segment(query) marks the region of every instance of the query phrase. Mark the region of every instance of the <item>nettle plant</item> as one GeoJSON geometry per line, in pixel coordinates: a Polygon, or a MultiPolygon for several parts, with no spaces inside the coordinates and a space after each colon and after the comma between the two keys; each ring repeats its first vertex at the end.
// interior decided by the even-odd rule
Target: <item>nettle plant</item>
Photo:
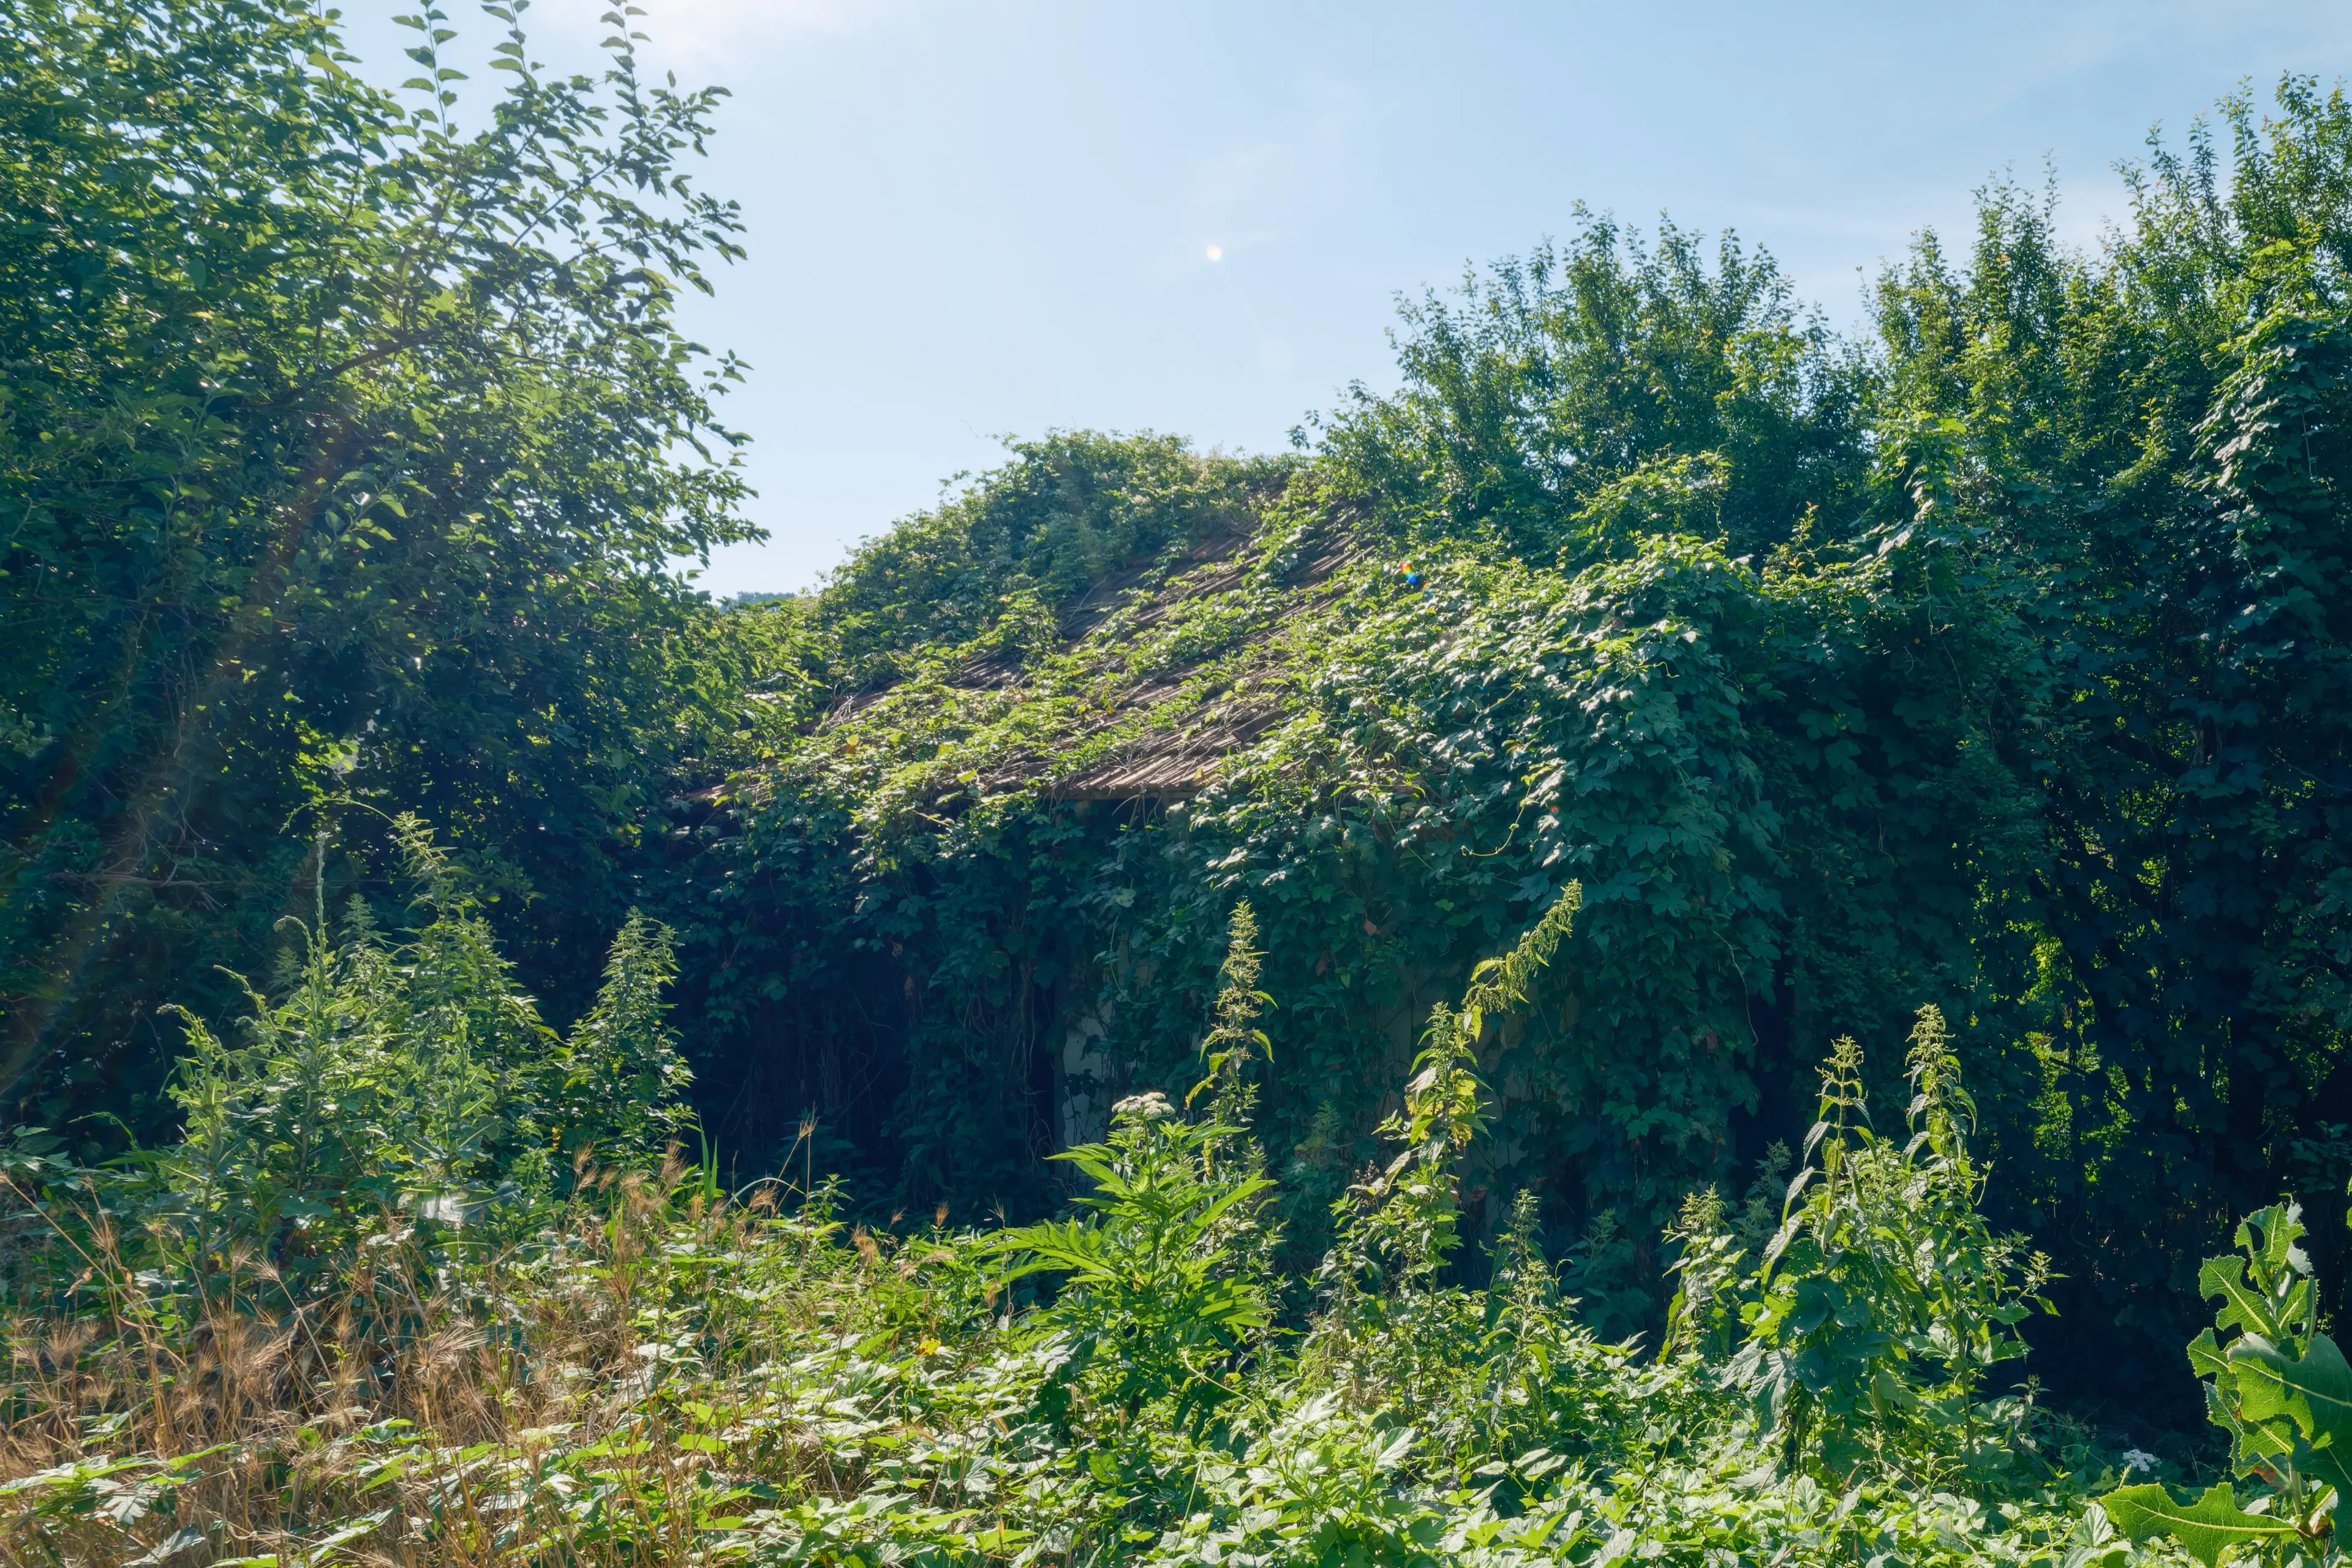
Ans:
{"type": "Polygon", "coordinates": [[[1745,1341],[1722,1364],[1722,1383],[1748,1399],[1760,1429],[1778,1444],[1785,1461],[1845,1476],[1866,1458],[1897,1468],[1986,1472],[2007,1468],[2024,1442],[2031,1393],[1986,1401],[1980,1385],[1995,1367],[2027,1353],[2016,1325],[2032,1313],[2055,1310],[2041,1291],[2050,1277],[2048,1259],[1990,1228],[1978,1207],[1985,1180],[1966,1144],[1975,1116],[1940,1010],[1923,1006],[1909,1042],[1910,1137],[1900,1144],[1869,1127],[1860,1047],[1850,1037],[1837,1041],[1823,1069],[1819,1115],[1803,1145],[1807,1163],[1789,1186],[1780,1226],[1751,1271],[1710,1194],[1685,1211],[1680,1289],[1670,1316],[1669,1348],[1703,1355],[1728,1345],[1735,1316],[1745,1341]]]}
{"type": "Polygon", "coordinates": [[[2243,1255],[2210,1258],[2200,1271],[2200,1290],[2221,1302],[2214,1323],[2188,1345],[2189,1363],[2204,1381],[2209,1419],[2230,1434],[2231,1476],[2260,1480],[2267,1489],[2242,1502],[2230,1482],[2217,1483],[2186,1504],[2158,1482],[2119,1488],[2100,1500],[2112,1524],[2134,1540],[2168,1535],[2210,1568],[2232,1547],[2252,1547],[2268,1563],[2284,1563],[2301,1558],[2331,1563],[2341,1555],[2333,1526],[2337,1501],[2352,1485],[2352,1368],[2330,1336],[2318,1331],[2313,1268],[2299,1241],[2305,1232],[2299,1205],[2288,1202],[2249,1215],[2234,1236],[2243,1255]]]}
{"type": "Polygon", "coordinates": [[[1459,1006],[1433,1008],[1400,1110],[1381,1123],[1381,1134],[1402,1147],[1388,1162],[1333,1205],[1335,1244],[1319,1270],[1331,1328],[1345,1337],[1385,1326],[1396,1307],[1427,1293],[1460,1241],[1460,1155],[1486,1126],[1488,1096],[1477,1070],[1477,1047],[1487,1024],[1525,1005],[1535,979],[1572,929],[1582,902],[1582,885],[1570,882],[1507,955],[1477,963],[1459,1006]]]}
{"type": "Polygon", "coordinates": [[[1066,1427],[1081,1403],[1100,1402],[1125,1426],[1145,1408],[1165,1399],[1177,1424],[1205,1417],[1231,1396],[1233,1377],[1271,1321],[1273,1237],[1263,1221],[1264,1200],[1274,1185],[1248,1125],[1256,1090],[1247,1073],[1269,1047],[1253,1022],[1270,1000],[1256,989],[1259,962],[1254,910],[1243,900],[1230,915],[1228,950],[1212,1027],[1199,1048],[1207,1073],[1186,1100],[1207,1100],[1205,1121],[1191,1122],[1160,1093],[1142,1093],[1118,1102],[1108,1142],[1078,1146],[1054,1158],[1075,1167],[1090,1185],[1073,1198],[1079,1215],[1002,1231],[987,1247],[1004,1261],[1002,1286],[1041,1272],[1064,1276],[1058,1296],[1033,1321],[1054,1344],[1056,1369],[1040,1390],[1045,1415],[1066,1427]]]}

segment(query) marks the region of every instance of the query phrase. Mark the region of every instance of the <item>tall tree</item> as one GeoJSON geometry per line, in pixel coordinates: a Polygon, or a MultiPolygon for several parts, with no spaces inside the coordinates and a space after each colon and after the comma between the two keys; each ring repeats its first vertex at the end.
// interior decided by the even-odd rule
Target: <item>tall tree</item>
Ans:
{"type": "MultiPolygon", "coordinates": [[[[1982,952],[2012,943],[2012,961],[1988,964],[1987,1004],[2011,1040],[2009,1093],[1992,1100],[2007,1159],[2069,1275],[2070,1322],[2119,1321],[2165,1342],[2191,1325],[2200,1247],[2285,1188],[2315,1199],[2342,1190],[2352,1157],[2341,1128],[2352,1120],[2351,874],[2342,848],[2352,827],[2352,584],[2342,505],[2352,479],[2352,104],[2290,77],[2267,119],[2244,97],[2223,104],[2227,154],[2201,125],[2183,155],[2162,150],[2132,176],[2136,213],[2104,255],[2084,257],[2053,241],[2049,207],[2010,190],[1990,195],[1969,263],[1955,268],[1931,243],[1883,283],[1879,301],[1892,389],[1884,451],[1901,496],[1884,537],[1943,564],[1917,579],[1932,618],[2016,627],[2015,681],[1991,700],[2011,761],[2038,786],[2042,844],[1988,910],[1982,952]]],[[[2158,1363],[2125,1358],[2097,1374],[2127,1398],[2158,1363]]],[[[2312,1244],[2335,1255],[2340,1234],[2323,1226],[2312,1244]]]]}
{"type": "Polygon", "coordinates": [[[293,0],[25,0],[0,21],[0,1093],[52,1119],[98,1102],[130,1110],[169,1054],[150,1020],[163,997],[224,997],[212,965],[253,966],[276,921],[341,869],[297,818],[331,795],[378,794],[436,820],[509,910],[538,900],[540,945],[587,985],[625,900],[608,882],[636,804],[665,762],[723,716],[696,647],[707,613],[667,563],[753,533],[736,513],[744,489],[712,397],[739,368],[681,337],[674,315],[680,288],[709,289],[702,262],[738,256],[736,209],[693,186],[680,162],[701,148],[717,97],[644,79],[621,12],[601,77],[550,75],[529,57],[517,5],[483,7],[505,27],[490,62],[508,78],[481,124],[464,122],[441,11],[400,18],[417,37],[404,99],[362,82],[331,18],[293,0]]]}

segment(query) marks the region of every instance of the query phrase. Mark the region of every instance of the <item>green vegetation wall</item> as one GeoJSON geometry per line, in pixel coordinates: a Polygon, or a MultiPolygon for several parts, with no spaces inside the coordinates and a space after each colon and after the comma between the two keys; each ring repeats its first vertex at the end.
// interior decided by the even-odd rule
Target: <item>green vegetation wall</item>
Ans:
{"type": "Polygon", "coordinates": [[[957,501],[874,544],[819,598],[762,612],[781,656],[769,696],[806,734],[680,812],[668,849],[711,1121],[739,1143],[783,1150],[814,1117],[812,1160],[856,1170],[891,1205],[1034,1212],[1055,1201],[1042,1153],[1083,1135],[1116,1093],[1189,1086],[1229,907],[1246,896],[1264,929],[1274,1056],[1263,1103],[1301,1254],[1319,1246],[1319,1201],[1350,1181],[1426,1008],[1574,879],[1587,911],[1529,1017],[1486,1066],[1499,1128],[1471,1183],[1490,1225],[1532,1186],[1594,1317],[1613,1331],[1649,1320],[1661,1226],[1693,1186],[1744,1188],[1801,1128],[1815,1065],[1839,1033],[1863,1040],[1881,1117],[1900,1115],[1895,1045],[1924,1002],[1957,1018],[2007,1213],[2057,1256],[2067,1325],[2120,1325],[2144,1353],[2043,1358],[2063,1393],[2139,1404],[2168,1397],[2200,1248],[2283,1188],[2320,1199],[2344,1189],[2352,1095],[2345,1058],[2347,600],[2343,574],[2352,126],[2342,100],[2289,81],[2273,121],[2230,104],[2226,157],[2205,134],[2136,174],[2133,220],[2096,256],[2059,247],[2047,204],[1996,189],[1965,266],[1927,240],[1878,285],[1876,343],[1854,348],[1797,311],[1768,259],[1667,227],[1646,247],[1609,222],[1406,310],[1405,390],[1346,405],[1289,464],[1195,457],[1160,438],[1052,437],[957,501]],[[1218,755],[1197,786],[1105,784],[1218,755]]]}

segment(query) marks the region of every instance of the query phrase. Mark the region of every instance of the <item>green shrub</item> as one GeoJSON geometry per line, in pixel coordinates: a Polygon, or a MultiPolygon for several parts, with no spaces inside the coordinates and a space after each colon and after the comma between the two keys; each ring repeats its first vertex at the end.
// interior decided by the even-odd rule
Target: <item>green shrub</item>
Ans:
{"type": "Polygon", "coordinates": [[[1218,1181],[1211,1151],[1234,1129],[1183,1121],[1165,1099],[1151,1093],[1119,1101],[1109,1143],[1076,1148],[1062,1155],[1093,1184],[1074,1199],[1087,1217],[1003,1230],[992,1244],[1007,1256],[1006,1282],[1048,1269],[1064,1275],[1057,1299],[1033,1320],[1036,1327],[1065,1341],[1067,1359],[1057,1371],[1056,1384],[1087,1388],[1129,1419],[1148,1405],[1170,1398],[1179,1422],[1225,1396],[1224,1377],[1268,1320],[1267,1281],[1235,1268],[1232,1249],[1219,1245],[1228,1215],[1272,1184],[1260,1175],[1218,1181]]]}
{"type": "MultiPolygon", "coordinates": [[[[411,1226],[461,1240],[467,1232],[525,1226],[586,1161],[608,1170],[649,1169],[681,1122],[687,1072],[666,1026],[660,992],[674,969],[667,930],[634,912],[614,942],[602,992],[570,1037],[559,1039],[517,987],[486,923],[420,822],[404,816],[394,825],[416,892],[417,926],[395,940],[356,902],[335,936],[321,922],[295,929],[301,943],[280,1001],[247,988],[252,1011],[227,1040],[184,1012],[191,1045],[172,1093],[185,1117],[181,1140],[92,1172],[60,1163],[51,1142],[20,1129],[18,1170],[53,1228],[121,1251],[123,1266],[147,1293],[192,1292],[191,1315],[255,1261],[268,1268],[267,1297],[289,1307],[341,1291],[362,1249],[411,1226]]],[[[46,1253],[25,1261],[25,1289],[47,1268],[46,1253]]],[[[56,1281],[69,1296],[88,1287],[56,1281]]]]}

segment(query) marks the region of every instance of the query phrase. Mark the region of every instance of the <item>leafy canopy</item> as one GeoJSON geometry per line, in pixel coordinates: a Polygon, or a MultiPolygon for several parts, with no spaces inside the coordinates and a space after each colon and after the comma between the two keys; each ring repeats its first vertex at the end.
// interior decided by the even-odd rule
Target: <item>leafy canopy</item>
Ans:
{"type": "MultiPolygon", "coordinates": [[[[58,1123],[99,1107],[152,1126],[172,1051],[152,1012],[168,995],[215,1015],[234,1001],[214,968],[266,969],[277,918],[322,881],[366,889],[397,856],[317,861],[289,821],[349,792],[432,816],[530,935],[527,962],[583,1005],[604,938],[628,904],[616,870],[662,766],[747,724],[729,638],[668,565],[751,533],[736,510],[745,494],[714,397],[740,368],[681,337],[674,322],[680,290],[709,288],[703,263],[739,256],[737,213],[688,179],[718,97],[643,78],[624,25],[598,77],[548,74],[508,7],[492,53],[503,86],[462,103],[439,9],[402,19],[418,36],[405,98],[366,84],[329,13],[278,0],[142,0],[97,7],[29,0],[0,24],[0,985],[8,1001],[0,1087],[58,1123]]],[[[363,816],[337,842],[367,848],[363,816]]]]}

